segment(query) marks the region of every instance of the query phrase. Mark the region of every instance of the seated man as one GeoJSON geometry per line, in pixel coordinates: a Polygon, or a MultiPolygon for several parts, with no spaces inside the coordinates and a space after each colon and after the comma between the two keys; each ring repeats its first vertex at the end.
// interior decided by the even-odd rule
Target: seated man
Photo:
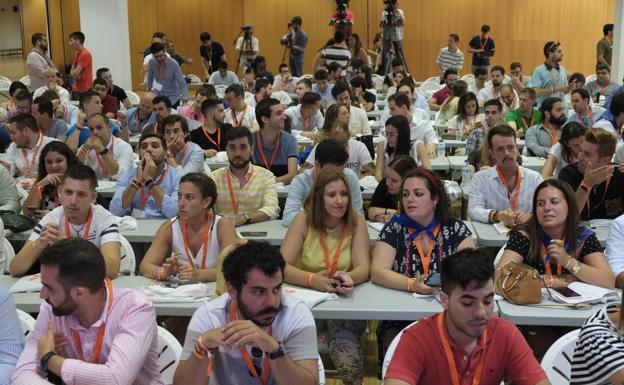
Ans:
{"type": "Polygon", "coordinates": [[[108,87],[107,82],[100,78],[96,78],[93,82],[93,91],[99,93],[102,105],[102,112],[110,118],[115,118],[119,109],[119,102],[117,98],[108,93],[108,87]]]}
{"type": "Polygon", "coordinates": [[[108,94],[116,98],[126,109],[131,109],[132,105],[124,89],[114,84],[111,70],[107,68],[99,68],[96,72],[96,78],[100,78],[106,81],[108,89],[108,94]]]}
{"type": "Polygon", "coordinates": [[[49,68],[43,71],[45,79],[46,84],[34,90],[32,97],[35,99],[41,96],[46,91],[50,90],[55,91],[60,98],[65,104],[69,104],[70,98],[69,91],[60,85],[61,82],[57,75],[57,72],[55,68],[49,68]]]}
{"type": "Polygon", "coordinates": [[[79,107],[72,104],[62,102],[59,97],[56,91],[49,90],[44,92],[40,97],[45,98],[51,101],[53,105],[54,117],[62,120],[69,126],[76,124],[80,115],[80,111],[79,107]]]}
{"type": "Polygon", "coordinates": [[[516,130],[518,138],[524,138],[525,133],[529,127],[541,123],[541,114],[539,110],[533,107],[537,96],[534,90],[530,88],[524,88],[519,93],[519,107],[509,112],[505,116],[505,120],[507,124],[516,130]]]}
{"type": "Polygon", "coordinates": [[[604,218],[613,219],[624,213],[624,174],[610,163],[615,151],[617,139],[614,134],[600,128],[587,129],[584,140],[581,144],[581,150],[578,155],[578,162],[570,164],[561,170],[558,177],[569,183],[576,192],[576,198],[581,220],[589,220],[597,218],[604,218]]]}
{"type": "Polygon", "coordinates": [[[357,77],[351,79],[350,84],[354,94],[354,98],[357,104],[361,108],[366,112],[374,110],[377,98],[373,93],[367,90],[365,86],[366,84],[364,79],[357,77]]]}
{"type": "Polygon", "coordinates": [[[15,369],[15,365],[24,347],[24,336],[11,294],[7,288],[0,286],[0,335],[2,339],[2,343],[0,346],[0,357],[3,357],[0,361],[0,383],[5,384],[9,384],[13,373],[15,369]]]}
{"type": "Polygon", "coordinates": [[[552,146],[558,142],[560,137],[562,128],[567,119],[565,113],[564,103],[558,97],[549,97],[544,99],[540,107],[541,117],[542,123],[533,126],[528,129],[525,134],[526,148],[529,156],[533,156],[546,158],[552,146]]]}
{"type": "Polygon", "coordinates": [[[83,165],[74,165],[63,175],[60,195],[61,205],[44,216],[35,227],[24,247],[19,251],[10,264],[10,271],[13,276],[20,276],[38,273],[40,269],[39,258],[47,247],[67,238],[79,237],[89,241],[101,250],[106,267],[106,275],[111,278],[116,277],[119,271],[120,257],[120,247],[118,225],[113,215],[101,206],[93,204],[97,196],[96,188],[97,182],[94,171],[83,165]]]}
{"type": "Polygon", "coordinates": [[[393,86],[393,81],[395,74],[401,72],[406,72],[405,67],[403,61],[400,56],[395,56],[391,63],[392,68],[392,72],[388,73],[384,78],[382,88],[382,94],[386,94],[389,88],[393,86]]]}
{"type": "Polygon", "coordinates": [[[485,68],[479,67],[474,70],[474,82],[470,82],[469,85],[468,91],[473,93],[478,96],[480,91],[485,88],[488,80],[488,74],[485,68]]]}
{"type": "Polygon", "coordinates": [[[163,122],[165,137],[167,144],[167,155],[166,159],[168,164],[177,170],[181,177],[182,176],[193,172],[204,173],[204,152],[196,143],[186,141],[188,134],[188,125],[186,119],[179,115],[169,115],[163,122]]]}
{"type": "MultiPolygon", "coordinates": [[[[396,93],[403,93],[407,94],[411,103],[411,113],[421,120],[430,120],[430,110],[427,102],[423,96],[419,92],[415,92],[415,87],[413,81],[405,80],[400,83],[396,93]]],[[[378,125],[384,126],[390,117],[390,112],[388,103],[387,102],[378,121],[378,125]]]]}
{"type": "Polygon", "coordinates": [[[171,103],[167,97],[162,95],[156,96],[153,100],[153,106],[155,117],[155,121],[153,124],[149,124],[143,127],[141,133],[157,133],[164,136],[164,130],[162,124],[165,118],[171,115],[172,107],[171,103]]]}
{"type": "Polygon", "coordinates": [[[327,139],[320,142],[315,148],[314,168],[306,170],[295,177],[288,189],[288,196],[284,207],[282,223],[285,227],[289,227],[295,217],[303,207],[304,201],[310,191],[318,173],[324,169],[329,168],[337,168],[342,169],[349,182],[353,207],[359,212],[363,212],[363,202],[358,177],[351,169],[345,168],[349,159],[349,155],[344,146],[334,139],[327,139]]]}
{"type": "Polygon", "coordinates": [[[43,97],[37,97],[33,100],[32,109],[32,114],[39,126],[41,133],[45,136],[64,141],[65,140],[68,127],[67,123],[62,119],[56,118],[54,114],[54,107],[52,101],[43,97]]]}
{"type": "Polygon", "coordinates": [[[217,384],[240,385],[259,383],[270,385],[312,385],[318,383],[318,360],[316,328],[311,312],[304,303],[282,292],[285,261],[275,248],[264,242],[250,241],[237,247],[225,257],[222,268],[227,292],[212,301],[206,302],[193,314],[185,339],[183,352],[174,377],[174,384],[217,384]]]}
{"type": "MultiPolygon", "coordinates": [[[[16,187],[16,180],[11,175],[7,168],[3,167],[0,167],[0,212],[7,212],[20,213],[21,209],[20,200],[21,196],[16,187]]],[[[0,231],[2,231],[1,226],[0,231]]]]}
{"type": "Polygon", "coordinates": [[[295,106],[299,104],[304,94],[308,92],[311,92],[312,88],[312,83],[310,79],[308,78],[305,78],[298,80],[296,84],[295,91],[296,96],[297,97],[293,98],[292,103],[288,106],[295,106]]]}
{"type": "Polygon", "coordinates": [[[428,103],[430,109],[434,111],[438,111],[444,102],[451,94],[452,88],[455,83],[459,78],[457,69],[449,68],[444,73],[444,79],[443,79],[445,86],[441,89],[433,94],[428,103]]]}
{"type": "Polygon", "coordinates": [[[47,137],[42,134],[34,117],[28,113],[24,113],[12,117],[7,128],[13,142],[9,146],[6,153],[6,160],[1,162],[10,171],[11,175],[18,177],[22,176],[29,177],[36,177],[38,171],[40,158],[39,154],[42,148],[48,143],[56,139],[47,137]]]}
{"type": "MultiPolygon", "coordinates": [[[[77,122],[68,129],[66,143],[74,152],[90,138],[90,132],[88,128],[88,118],[95,113],[102,113],[103,109],[100,95],[93,91],[87,91],[80,96],[79,107],[81,112],[77,122]]],[[[119,136],[120,130],[119,126],[115,123],[111,122],[113,136],[119,136]]]]}
{"type": "Polygon", "coordinates": [[[218,70],[211,74],[208,80],[208,84],[215,85],[221,85],[230,86],[234,84],[239,84],[239,79],[233,71],[228,71],[228,64],[225,60],[220,61],[218,66],[218,70]]]}
{"type": "Polygon", "coordinates": [[[501,88],[503,84],[505,72],[504,68],[501,66],[493,66],[490,71],[490,82],[486,83],[484,88],[480,90],[477,95],[480,106],[487,101],[493,99],[500,99],[500,94],[501,88]]]}
{"type": "Polygon", "coordinates": [[[470,132],[466,140],[466,145],[465,153],[468,158],[474,151],[479,152],[483,144],[483,140],[489,130],[496,125],[503,123],[502,110],[502,103],[497,99],[492,99],[485,102],[484,106],[485,124],[483,127],[478,127],[470,132]]]}
{"type": "Polygon", "coordinates": [[[500,95],[499,99],[503,106],[503,113],[506,113],[515,109],[519,107],[519,102],[518,97],[516,93],[511,84],[502,84],[500,88],[499,95],[500,95]]]}
{"type": "Polygon", "coordinates": [[[492,259],[481,250],[465,249],[442,260],[441,271],[441,288],[440,299],[445,311],[421,320],[403,332],[384,378],[384,385],[397,385],[438,384],[445,378],[447,383],[463,384],[476,383],[498,384],[504,379],[523,385],[546,385],[550,384],[544,371],[540,366],[523,336],[515,325],[492,314],[494,303],[494,268],[492,259]]]}
{"type": "Polygon", "coordinates": [[[297,141],[293,136],[284,130],[284,123],[285,119],[284,106],[276,99],[269,98],[261,101],[256,108],[255,115],[260,129],[253,134],[252,151],[252,157],[251,159],[253,164],[265,168],[273,173],[278,183],[289,184],[298,171],[298,160],[297,141]]]}
{"type": "Polygon", "coordinates": [[[178,213],[178,189],[180,176],[176,169],[170,166],[166,161],[167,145],[164,137],[155,133],[148,132],[141,135],[139,143],[139,150],[140,162],[138,167],[127,172],[119,177],[117,187],[109,208],[112,213],[118,216],[130,215],[136,218],[174,218],[178,213]]]}
{"type": "Polygon", "coordinates": [[[285,63],[281,63],[279,67],[279,75],[275,75],[275,80],[273,86],[273,91],[283,91],[289,93],[294,93],[296,86],[295,78],[292,77],[291,71],[289,65],[285,63]]]}
{"type": "Polygon", "coordinates": [[[82,239],[64,239],[42,250],[41,258],[42,304],[33,330],[19,359],[12,380],[12,384],[25,385],[57,383],[88,385],[96,383],[161,384],[158,359],[156,318],[152,303],[146,296],[135,290],[115,287],[105,277],[105,258],[97,247],[82,239]]]}
{"type": "Polygon", "coordinates": [[[125,120],[124,129],[122,132],[121,137],[126,140],[129,136],[139,134],[142,132],[143,127],[149,124],[154,124],[156,121],[156,116],[154,109],[153,101],[156,97],[152,92],[148,91],[141,96],[139,106],[128,109],[125,113],[126,119],[120,118],[120,120],[125,120]],[[127,137],[124,138],[124,132],[127,137]]]}
{"type": "Polygon", "coordinates": [[[351,137],[356,137],[371,136],[372,133],[366,112],[361,108],[351,105],[351,89],[346,81],[341,81],[334,85],[331,92],[337,104],[345,106],[349,109],[349,129],[351,137]]]}
{"type": "Polygon", "coordinates": [[[224,122],[230,124],[234,127],[242,126],[254,131],[256,130],[256,123],[255,110],[244,101],[244,91],[241,85],[235,84],[228,87],[225,91],[225,99],[229,106],[225,111],[224,122]]]}
{"type": "Polygon", "coordinates": [[[515,131],[507,125],[501,124],[490,129],[487,138],[490,158],[494,160],[496,166],[477,172],[473,177],[469,197],[469,205],[468,212],[471,219],[477,221],[487,223],[503,222],[507,226],[512,226],[518,223],[524,223],[530,218],[535,188],[543,181],[541,174],[521,166],[517,162],[517,152],[515,131]]]}
{"type": "Polygon", "coordinates": [[[310,92],[306,92],[300,99],[299,105],[289,107],[285,110],[285,114],[291,118],[291,126],[292,130],[298,130],[304,132],[311,132],[322,129],[324,118],[320,111],[321,101],[321,97],[316,93],[310,92]]]}
{"type": "Polygon", "coordinates": [[[598,63],[596,66],[596,79],[585,84],[583,88],[588,91],[593,102],[598,103],[610,96],[614,96],[616,91],[619,87],[617,83],[611,81],[610,77],[611,75],[609,67],[602,63],[598,63]]]}
{"type": "Polygon", "coordinates": [[[606,247],[604,253],[614,274],[616,277],[616,287],[621,289],[624,288],[624,215],[620,215],[611,224],[606,243],[606,247]]]}
{"type": "Polygon", "coordinates": [[[512,85],[515,91],[519,94],[522,90],[526,88],[531,87],[531,77],[523,74],[522,71],[522,67],[521,63],[517,62],[512,62],[510,66],[511,85],[512,85]]]}
{"type": "Polygon", "coordinates": [[[79,161],[93,169],[98,180],[116,180],[122,175],[133,168],[134,164],[134,153],[131,145],[124,141],[113,136],[110,120],[103,113],[95,113],[89,117],[88,121],[89,125],[90,137],[78,151],[77,156],[79,161]]]}
{"type": "Polygon", "coordinates": [[[427,148],[427,152],[430,158],[434,158],[437,157],[437,147],[439,140],[436,132],[430,120],[419,117],[411,112],[411,104],[409,96],[401,91],[388,97],[388,106],[391,116],[396,116],[400,115],[406,117],[410,124],[410,140],[413,142],[421,141],[427,148]]]}
{"type": "Polygon", "coordinates": [[[330,105],[335,103],[335,99],[332,95],[332,90],[334,85],[329,83],[329,76],[327,70],[323,68],[317,70],[314,74],[314,82],[312,85],[311,92],[318,93],[321,97],[321,105],[325,110],[330,105]]]}
{"type": "Polygon", "coordinates": [[[177,109],[177,114],[186,118],[192,121],[195,121],[203,123],[204,121],[204,115],[202,114],[201,107],[203,102],[211,97],[212,97],[211,92],[208,88],[202,87],[196,91],[195,95],[195,99],[192,104],[182,106],[177,109]]]}
{"type": "Polygon", "coordinates": [[[254,94],[249,96],[250,97],[245,98],[245,102],[248,106],[255,109],[259,102],[263,100],[271,97],[272,88],[272,84],[268,80],[264,78],[260,78],[256,80],[254,88],[254,94]]]}
{"type": "Polygon", "coordinates": [[[276,219],[279,215],[279,209],[274,175],[267,169],[251,164],[252,133],[245,127],[234,127],[226,134],[226,148],[229,166],[217,169],[213,173],[213,179],[217,186],[218,195],[215,208],[218,215],[229,217],[236,226],[276,219]]]}
{"type": "Polygon", "coordinates": [[[204,119],[201,127],[190,132],[190,141],[197,144],[203,149],[205,158],[209,158],[214,157],[220,151],[225,151],[226,147],[225,138],[228,131],[232,128],[231,124],[223,122],[225,115],[223,102],[215,98],[210,98],[203,102],[201,108],[204,119]]]}
{"type": "Polygon", "coordinates": [[[592,106],[589,92],[583,88],[579,88],[571,91],[571,100],[574,111],[569,117],[568,121],[578,122],[588,128],[602,128],[615,134],[615,129],[609,120],[604,118],[607,116],[605,108],[595,105],[592,106]]]}

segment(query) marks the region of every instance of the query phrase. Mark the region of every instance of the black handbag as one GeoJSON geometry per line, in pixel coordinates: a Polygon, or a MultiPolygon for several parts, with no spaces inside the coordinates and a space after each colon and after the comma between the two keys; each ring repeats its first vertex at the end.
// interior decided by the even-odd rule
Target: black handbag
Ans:
{"type": "Polygon", "coordinates": [[[0,218],[4,224],[4,228],[9,230],[14,233],[20,232],[33,229],[36,225],[36,221],[29,217],[11,212],[5,212],[0,212],[0,218]]]}

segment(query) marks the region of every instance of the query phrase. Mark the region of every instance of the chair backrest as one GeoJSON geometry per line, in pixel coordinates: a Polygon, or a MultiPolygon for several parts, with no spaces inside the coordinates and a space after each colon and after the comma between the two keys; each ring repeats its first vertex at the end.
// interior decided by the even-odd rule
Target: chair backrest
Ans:
{"type": "Polygon", "coordinates": [[[36,320],[29,314],[19,309],[16,309],[21,329],[24,336],[28,336],[30,333],[34,328],[36,320]]]}
{"type": "Polygon", "coordinates": [[[214,86],[216,91],[219,98],[224,98],[225,92],[225,91],[227,88],[227,86],[222,84],[218,85],[216,85],[214,86]]]}
{"type": "Polygon", "coordinates": [[[572,359],[577,340],[579,335],[580,329],[576,329],[560,337],[548,350],[541,361],[541,365],[547,375],[549,380],[552,385],[558,385],[569,384],[571,372],[571,367],[572,359]]]}
{"type": "Polygon", "coordinates": [[[123,275],[129,275],[134,276],[136,267],[136,259],[134,251],[130,243],[124,236],[120,234],[119,236],[120,244],[120,250],[121,256],[119,273],[123,275]]]}
{"type": "Polygon", "coordinates": [[[502,246],[497,253],[497,254],[494,261],[494,266],[496,267],[501,259],[505,249],[506,245],[506,244],[502,246]]]}
{"type": "Polygon", "coordinates": [[[9,241],[5,238],[4,237],[2,248],[3,246],[4,261],[4,265],[3,270],[4,274],[10,274],[10,269],[9,271],[10,264],[15,255],[14,249],[13,248],[9,241]]]}
{"type": "Polygon", "coordinates": [[[20,79],[21,82],[28,87],[30,87],[30,76],[28,75],[21,78],[20,79]]]}
{"type": "Polygon", "coordinates": [[[10,83],[13,81],[8,77],[1,75],[0,76],[0,80],[4,80],[9,82],[10,83]]]}
{"type": "Polygon", "coordinates": [[[9,91],[11,83],[11,81],[10,80],[6,78],[0,77],[0,91],[9,91]]]}
{"type": "Polygon", "coordinates": [[[404,331],[417,323],[419,321],[415,321],[400,331],[395,337],[389,346],[385,354],[382,366],[382,381],[385,377],[385,375],[399,342],[402,335],[404,331]]]}
{"type": "Polygon", "coordinates": [[[428,79],[423,83],[421,85],[418,89],[425,97],[426,99],[430,97],[436,92],[444,87],[445,87],[445,85],[439,83],[439,78],[435,77],[433,77],[428,79]]]}
{"type": "Polygon", "coordinates": [[[311,74],[306,74],[302,75],[299,79],[300,80],[304,79],[308,79],[312,80],[313,79],[313,75],[311,74]]]}
{"type": "Polygon", "coordinates": [[[288,93],[284,91],[273,91],[271,95],[272,98],[279,100],[280,104],[288,105],[293,102],[292,101],[292,100],[288,93]]]}
{"type": "Polygon", "coordinates": [[[591,74],[586,77],[585,85],[586,84],[588,83],[596,80],[597,76],[596,74],[591,74]]]}
{"type": "Polygon", "coordinates": [[[321,385],[325,385],[325,372],[323,363],[320,354],[318,357],[318,363],[319,377],[318,375],[319,380],[318,384],[321,385]]]}
{"type": "Polygon", "coordinates": [[[140,104],[140,97],[135,92],[126,90],[126,94],[130,102],[133,106],[136,106],[140,104]]]}
{"type": "Polygon", "coordinates": [[[173,377],[183,349],[182,346],[174,336],[168,331],[158,325],[158,337],[157,341],[158,359],[162,382],[165,384],[173,384],[173,377]]]}
{"type": "Polygon", "coordinates": [[[188,74],[187,77],[190,78],[192,84],[201,84],[202,82],[202,81],[199,76],[198,76],[194,74],[188,74]]]}
{"type": "Polygon", "coordinates": [[[372,74],[372,79],[375,89],[380,90],[382,89],[384,78],[382,75],[376,74],[372,74]]]}

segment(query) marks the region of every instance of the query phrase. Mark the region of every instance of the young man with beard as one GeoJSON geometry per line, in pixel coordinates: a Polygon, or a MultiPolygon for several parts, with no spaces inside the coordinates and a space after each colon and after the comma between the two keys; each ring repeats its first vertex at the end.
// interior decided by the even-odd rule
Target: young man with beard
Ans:
{"type": "MultiPolygon", "coordinates": [[[[66,143],[73,151],[77,151],[78,148],[86,143],[90,136],[90,131],[88,125],[88,118],[97,113],[102,113],[103,108],[100,95],[96,92],[90,90],[81,95],[79,103],[80,113],[77,122],[68,129],[66,143]]],[[[113,135],[118,136],[120,132],[119,126],[115,123],[111,121],[112,131],[113,135]]]]}
{"type": "Polygon", "coordinates": [[[560,98],[549,97],[544,100],[540,107],[542,123],[531,127],[525,132],[525,138],[527,151],[530,156],[543,157],[547,157],[551,147],[557,143],[561,134],[561,130],[567,119],[563,102],[560,98]]]}
{"type": "Polygon", "coordinates": [[[538,108],[547,97],[557,97],[561,100],[566,100],[566,94],[570,88],[568,84],[567,74],[565,68],[559,64],[563,58],[563,50],[559,41],[550,41],[545,44],[543,51],[546,61],[541,65],[535,68],[531,77],[532,85],[538,97],[537,100],[538,108]]]}
{"type": "Polygon", "coordinates": [[[513,324],[493,315],[494,297],[494,266],[491,257],[481,250],[465,249],[444,259],[441,268],[441,289],[440,298],[445,312],[428,317],[409,327],[403,332],[384,379],[385,385],[406,385],[452,383],[456,384],[477,383],[497,384],[506,379],[520,385],[550,385],[547,377],[521,333],[513,324]]]}
{"type": "Polygon", "coordinates": [[[227,87],[225,91],[225,99],[229,106],[229,108],[225,110],[224,122],[230,124],[234,127],[243,126],[251,129],[255,127],[256,123],[255,110],[245,102],[244,98],[245,92],[243,88],[240,84],[234,84],[227,87]]]}
{"type": "Polygon", "coordinates": [[[174,384],[194,385],[214,383],[233,385],[255,385],[261,383],[267,385],[310,385],[318,383],[317,344],[316,329],[311,312],[302,302],[284,294],[282,290],[285,262],[277,250],[266,242],[250,241],[233,250],[225,259],[222,267],[227,293],[201,306],[192,317],[185,340],[183,353],[174,377],[174,384]]]}
{"type": "Polygon", "coordinates": [[[105,261],[99,249],[91,243],[79,238],[62,240],[44,249],[41,256],[41,281],[43,285],[40,296],[43,301],[33,330],[19,359],[11,383],[21,385],[63,383],[79,385],[123,383],[141,385],[161,385],[158,359],[156,318],[152,303],[146,296],[134,290],[114,287],[109,279],[105,278],[105,261]]]}
{"type": "Polygon", "coordinates": [[[477,96],[480,104],[482,104],[489,100],[494,99],[500,99],[500,95],[501,87],[503,83],[505,72],[504,68],[500,66],[494,66],[490,71],[490,82],[486,84],[484,88],[480,90],[477,96]]]}
{"type": "Polygon", "coordinates": [[[571,91],[571,100],[574,111],[569,117],[568,121],[579,122],[587,128],[602,128],[608,131],[615,133],[615,129],[610,121],[604,118],[607,117],[605,108],[596,105],[592,106],[591,103],[589,91],[583,88],[579,88],[571,91]]]}
{"type": "Polygon", "coordinates": [[[176,169],[170,166],[165,160],[167,149],[165,138],[157,133],[143,133],[140,139],[139,146],[140,163],[138,167],[120,176],[115,193],[109,208],[113,214],[119,216],[130,215],[136,218],[174,218],[178,213],[178,191],[180,176],[176,169]]]}
{"type": "Polygon", "coordinates": [[[214,157],[220,151],[225,151],[226,147],[226,142],[225,138],[228,131],[232,128],[231,124],[223,122],[225,115],[223,102],[215,98],[209,98],[202,103],[201,109],[204,117],[204,121],[201,127],[190,132],[190,141],[195,143],[203,149],[205,158],[209,158],[214,157]]]}
{"type": "Polygon", "coordinates": [[[230,218],[236,226],[276,219],[279,215],[279,209],[276,188],[275,177],[271,171],[251,163],[252,147],[252,135],[247,127],[234,127],[228,131],[226,138],[226,149],[229,166],[218,169],[212,175],[217,187],[218,194],[215,208],[218,215],[230,218]]]}
{"type": "Polygon", "coordinates": [[[153,98],[153,109],[155,116],[155,123],[146,125],[142,128],[141,133],[157,133],[164,136],[164,129],[162,123],[167,116],[171,115],[172,106],[170,100],[165,96],[160,95],[153,98]]]}
{"type": "Polygon", "coordinates": [[[204,173],[204,151],[195,143],[186,141],[188,134],[188,124],[184,117],[177,115],[169,115],[163,122],[165,137],[167,144],[167,155],[166,159],[168,164],[177,170],[181,177],[182,176],[193,172],[204,173]]]}
{"type": "Polygon", "coordinates": [[[40,130],[36,120],[30,113],[23,113],[13,117],[9,122],[7,128],[13,142],[9,146],[6,152],[6,161],[1,162],[10,172],[14,177],[24,176],[29,177],[36,176],[40,160],[39,153],[44,146],[55,139],[43,135],[40,130]]]}
{"type": "Polygon", "coordinates": [[[41,33],[34,33],[31,38],[31,42],[34,47],[27,57],[27,63],[30,79],[30,88],[34,90],[47,85],[48,82],[44,73],[47,69],[52,69],[56,74],[57,70],[54,64],[48,55],[48,41],[47,36],[41,33]]]}
{"type": "Polygon", "coordinates": [[[531,88],[525,88],[520,91],[518,96],[519,104],[518,108],[508,112],[505,117],[505,121],[513,128],[516,130],[517,136],[519,138],[523,138],[527,130],[533,125],[541,123],[541,114],[538,109],[533,107],[536,99],[536,92],[531,88]]]}

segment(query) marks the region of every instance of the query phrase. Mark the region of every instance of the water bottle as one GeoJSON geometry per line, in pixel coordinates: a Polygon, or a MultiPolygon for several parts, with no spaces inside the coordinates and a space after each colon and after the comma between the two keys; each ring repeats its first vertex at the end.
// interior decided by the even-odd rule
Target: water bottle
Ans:
{"type": "Polygon", "coordinates": [[[442,138],[440,138],[438,146],[438,157],[445,157],[445,144],[442,138]]]}
{"type": "Polygon", "coordinates": [[[469,166],[469,162],[466,160],[461,172],[462,176],[461,186],[463,187],[467,187],[470,185],[471,179],[471,170],[469,166]]]}

